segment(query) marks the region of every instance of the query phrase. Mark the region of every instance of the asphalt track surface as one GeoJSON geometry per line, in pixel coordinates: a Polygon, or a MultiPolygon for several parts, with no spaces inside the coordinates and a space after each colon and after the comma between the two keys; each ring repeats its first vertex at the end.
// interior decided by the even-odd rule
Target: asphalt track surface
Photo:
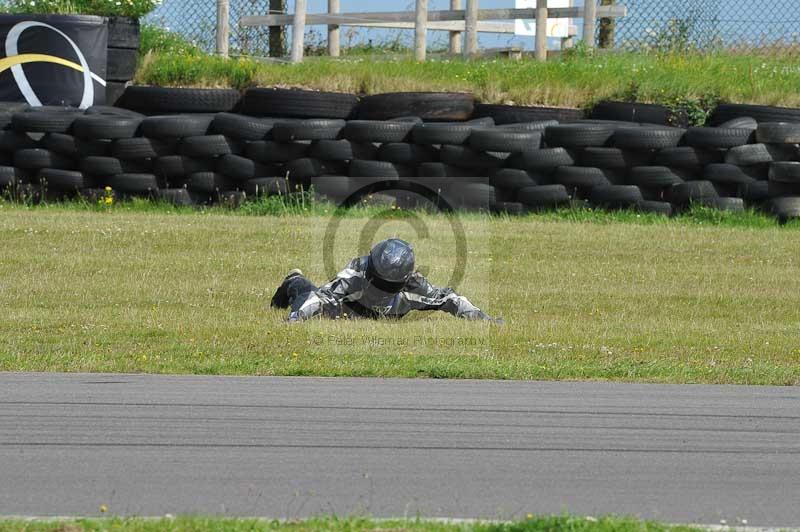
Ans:
{"type": "Polygon", "coordinates": [[[672,522],[747,524],[754,526],[800,526],[800,389],[786,388],[506,382],[126,376],[114,375],[0,374],[0,515],[97,515],[102,504],[117,515],[214,514],[292,518],[323,514],[399,517],[520,518],[529,513],[626,514],[672,522]]]}

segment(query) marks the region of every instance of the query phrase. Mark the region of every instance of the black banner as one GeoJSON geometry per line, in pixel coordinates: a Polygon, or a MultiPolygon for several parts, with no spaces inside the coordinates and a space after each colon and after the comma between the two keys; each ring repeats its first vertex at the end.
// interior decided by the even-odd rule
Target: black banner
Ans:
{"type": "Polygon", "coordinates": [[[44,105],[60,105],[86,108],[92,105],[105,103],[105,85],[108,32],[106,18],[91,16],[51,15],[0,15],[0,101],[25,101],[33,106],[44,105]]]}

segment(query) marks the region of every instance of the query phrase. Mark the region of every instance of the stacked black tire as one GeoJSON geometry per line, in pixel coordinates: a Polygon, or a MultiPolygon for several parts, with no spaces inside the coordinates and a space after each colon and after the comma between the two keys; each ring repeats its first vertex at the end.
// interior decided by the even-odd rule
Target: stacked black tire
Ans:
{"type": "Polygon", "coordinates": [[[110,105],[115,105],[126,89],[126,84],[134,78],[136,72],[140,42],[140,24],[138,19],[123,17],[108,17],[108,37],[106,85],[106,102],[110,105]]]}
{"type": "MultiPolygon", "coordinates": [[[[604,121],[587,121],[550,127],[544,132],[547,148],[510,161],[511,165],[530,172],[536,171],[539,184],[546,182],[563,186],[569,197],[587,202],[596,207],[637,209],[648,212],[667,213],[680,211],[696,203],[728,211],[742,211],[748,206],[770,209],[782,218],[792,217],[786,206],[795,202],[784,197],[800,195],[794,173],[798,158],[798,124],[768,122],[759,124],[752,118],[742,117],[722,124],[718,127],[697,127],[685,129],[663,126],[604,121]],[[561,157],[563,162],[574,161],[574,165],[556,166],[545,162],[556,156],[561,157]]],[[[527,191],[521,191],[523,201],[527,201],[527,191]]]]}
{"type": "Polygon", "coordinates": [[[393,190],[393,202],[405,200],[398,190],[427,196],[441,206],[517,213],[577,204],[668,214],[699,204],[736,212],[750,206],[767,209],[782,219],[800,217],[800,122],[763,121],[732,115],[717,127],[689,128],[602,119],[580,120],[566,110],[475,105],[470,96],[461,94],[393,94],[358,99],[352,95],[280,89],[253,89],[240,102],[236,91],[214,91],[131,88],[124,100],[137,111],[105,107],[81,111],[57,108],[22,109],[17,105],[0,106],[0,186],[27,197],[57,198],[82,194],[91,198],[101,197],[108,186],[120,197],[157,197],[179,205],[239,204],[249,198],[311,191],[338,204],[352,204],[362,197],[393,190]],[[171,108],[183,114],[165,114],[171,108]]]}

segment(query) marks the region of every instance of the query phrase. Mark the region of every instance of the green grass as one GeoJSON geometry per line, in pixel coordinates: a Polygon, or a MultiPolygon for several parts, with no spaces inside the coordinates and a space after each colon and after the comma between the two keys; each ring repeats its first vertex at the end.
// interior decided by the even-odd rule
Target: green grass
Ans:
{"type": "Polygon", "coordinates": [[[286,86],[370,94],[395,91],[470,91],[485,103],[583,107],[605,98],[661,103],[689,109],[696,121],[702,121],[702,113],[713,107],[717,101],[793,106],[800,106],[800,68],[794,58],[736,54],[720,52],[704,55],[693,53],[645,54],[641,53],[581,54],[548,62],[495,60],[437,60],[421,63],[408,59],[397,60],[355,57],[341,59],[311,58],[299,65],[261,62],[247,58],[231,59],[166,51],[162,48],[146,55],[141,63],[136,83],[169,86],[231,87],[242,89],[254,86],[286,86]]]}
{"type": "Polygon", "coordinates": [[[205,55],[200,48],[181,35],[177,33],[169,31],[157,26],[146,24],[142,24],[140,31],[140,54],[145,55],[150,52],[157,53],[168,53],[182,55],[189,55],[200,56],[205,55]]]}
{"type": "Polygon", "coordinates": [[[12,13],[55,14],[70,14],[108,16],[121,16],[139,18],[152,11],[161,2],[154,0],[127,0],[123,1],[107,0],[0,0],[0,10],[12,13]]]}
{"type": "MultiPolygon", "coordinates": [[[[165,207],[118,206],[101,213],[88,206],[23,207],[0,203],[0,238],[5,250],[0,267],[0,371],[59,371],[524,379],[551,379],[770,384],[800,384],[800,233],[796,224],[782,227],[756,214],[718,219],[706,210],[678,220],[573,211],[519,218],[466,215],[456,219],[464,228],[467,244],[465,277],[457,289],[489,312],[507,318],[506,327],[468,323],[443,315],[417,315],[400,322],[311,322],[298,326],[286,325],[284,313],[266,309],[271,292],[290,268],[301,267],[318,282],[329,277],[320,254],[332,216],[313,204],[305,214],[288,209],[278,216],[257,216],[221,211],[168,213],[165,207]]],[[[435,283],[446,284],[457,264],[451,219],[443,215],[378,215],[366,209],[341,217],[331,263],[337,268],[382,236],[398,235],[415,242],[422,266],[435,283]]]]}
{"type": "MultiPolygon", "coordinates": [[[[177,207],[169,203],[142,198],[114,202],[110,205],[101,201],[96,203],[79,198],[40,204],[12,202],[0,196],[0,209],[25,210],[41,212],[154,213],[161,214],[251,216],[348,217],[359,218],[390,215],[395,218],[410,218],[416,216],[416,212],[399,209],[388,212],[385,206],[371,205],[367,197],[361,205],[346,209],[339,209],[336,205],[315,198],[313,194],[292,194],[285,196],[275,196],[247,202],[235,209],[222,206],[207,206],[177,207]]],[[[587,207],[569,207],[522,215],[492,214],[481,212],[459,212],[458,216],[463,219],[478,220],[490,219],[555,221],[606,224],[631,223],[642,225],[672,225],[759,228],[773,228],[800,229],[800,218],[783,223],[774,216],[762,211],[749,209],[742,213],[723,211],[700,205],[696,205],[686,211],[669,218],[662,215],[645,213],[629,210],[616,210],[594,209],[587,207]]]]}
{"type": "Polygon", "coordinates": [[[311,531],[344,532],[394,531],[447,532],[693,532],[700,529],[686,526],[674,526],[628,518],[606,517],[597,519],[565,516],[535,518],[531,515],[528,520],[511,523],[454,523],[420,520],[385,520],[377,521],[366,518],[320,518],[287,522],[283,521],[207,518],[186,518],[153,520],[139,519],[86,519],[71,521],[0,521],[0,532],[104,532],[108,531],[123,532],[204,532],[208,531],[231,532],[298,532],[311,531]]]}

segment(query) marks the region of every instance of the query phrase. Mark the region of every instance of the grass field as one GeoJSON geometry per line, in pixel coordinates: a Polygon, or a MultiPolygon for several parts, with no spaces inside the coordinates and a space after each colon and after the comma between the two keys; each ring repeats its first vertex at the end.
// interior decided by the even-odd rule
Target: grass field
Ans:
{"type": "Polygon", "coordinates": [[[753,55],[723,52],[704,54],[689,52],[657,53],[580,53],[547,62],[495,60],[433,60],[421,64],[409,59],[354,55],[338,60],[311,56],[302,64],[271,63],[245,58],[228,60],[203,54],[169,33],[150,28],[145,34],[143,49],[149,52],[142,57],[136,83],[165,86],[230,87],[244,89],[254,86],[286,86],[369,94],[397,91],[470,91],[483,103],[585,107],[603,99],[660,103],[689,110],[695,122],[703,122],[703,112],[713,108],[718,101],[800,107],[800,68],[792,57],[753,55]]]}
{"type": "Polygon", "coordinates": [[[0,521],[0,532],[103,532],[107,531],[124,532],[204,532],[208,531],[229,532],[294,532],[317,531],[334,532],[407,531],[430,532],[654,532],[692,532],[700,529],[684,526],[672,526],[626,518],[606,517],[597,519],[564,516],[536,518],[531,516],[528,520],[514,523],[451,523],[417,520],[376,521],[365,518],[324,518],[293,522],[199,518],[185,518],[154,520],[132,519],[93,519],[70,521],[0,521]]]}
{"type": "Polygon", "coordinates": [[[628,223],[605,223],[613,218],[577,213],[513,219],[472,215],[454,219],[440,215],[330,218],[322,212],[307,215],[243,216],[217,211],[185,214],[147,213],[121,207],[105,213],[59,207],[31,208],[0,203],[0,371],[139,372],[166,373],[533,379],[605,379],[625,381],[775,384],[800,384],[800,231],[796,225],[781,228],[765,217],[706,224],[703,217],[667,220],[627,215],[628,223]],[[396,234],[415,242],[421,267],[435,283],[446,284],[459,264],[453,221],[466,234],[465,270],[458,290],[491,314],[506,317],[505,327],[463,322],[445,315],[421,314],[401,322],[312,322],[295,327],[284,323],[284,313],[266,309],[273,289],[289,269],[300,266],[314,279],[322,281],[377,238],[396,234]],[[333,242],[330,266],[325,267],[321,251],[325,242],[333,242]],[[325,237],[333,219],[340,225],[335,239],[325,237]]]}

